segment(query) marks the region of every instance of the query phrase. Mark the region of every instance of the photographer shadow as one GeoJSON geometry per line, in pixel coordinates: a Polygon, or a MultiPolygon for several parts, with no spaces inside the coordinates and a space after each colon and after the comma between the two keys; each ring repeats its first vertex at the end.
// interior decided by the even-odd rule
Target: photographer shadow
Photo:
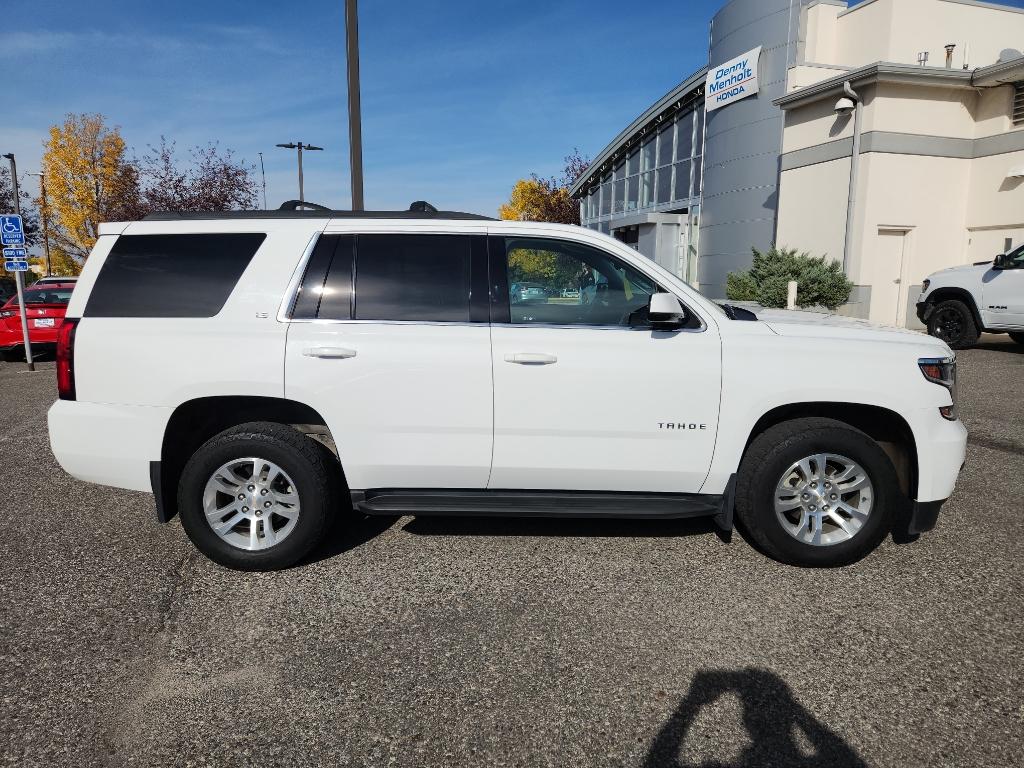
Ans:
{"type": "Polygon", "coordinates": [[[866,764],[850,746],[797,702],[788,686],[778,675],[763,669],[746,669],[737,671],[719,670],[702,671],[695,675],[688,693],[654,739],[643,764],[645,768],[757,768],[784,765],[788,768],[866,768],[866,764]],[[680,754],[702,709],[712,705],[723,696],[732,693],[738,695],[743,709],[742,721],[751,742],[734,762],[708,761],[697,763],[685,762],[680,754]]]}

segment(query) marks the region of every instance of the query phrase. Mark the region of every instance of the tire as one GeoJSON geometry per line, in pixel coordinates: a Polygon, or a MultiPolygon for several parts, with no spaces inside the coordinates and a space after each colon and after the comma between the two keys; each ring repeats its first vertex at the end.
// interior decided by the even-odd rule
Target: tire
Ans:
{"type": "Polygon", "coordinates": [[[287,568],[306,556],[324,537],[331,524],[338,499],[340,466],[331,464],[332,457],[326,448],[290,427],[270,422],[251,422],[229,429],[208,440],[187,462],[179,482],[178,508],[183,527],[197,549],[215,562],[232,569],[248,571],[269,571],[287,568]],[[222,536],[214,531],[214,524],[226,528],[222,536]],[[258,458],[261,469],[257,470],[252,457],[258,458]],[[214,508],[218,511],[209,516],[206,510],[214,508]],[[232,520],[239,520],[228,529],[232,520]]]}
{"type": "MultiPolygon", "coordinates": [[[[793,565],[816,567],[837,567],[860,560],[878,546],[892,528],[906,502],[891,460],[877,443],[864,433],[838,421],[816,417],[787,421],[772,427],[753,439],[742,461],[737,479],[736,512],[741,528],[755,547],[776,560],[793,565]],[[776,513],[776,499],[780,488],[790,488],[782,483],[791,467],[806,458],[826,455],[825,481],[817,481],[817,490],[805,489],[810,501],[802,501],[804,494],[793,492],[793,503],[800,505],[796,510],[776,513]],[[851,481],[831,481],[840,475],[844,460],[859,467],[871,485],[846,493],[841,486],[851,486],[851,481]],[[801,528],[806,513],[807,518],[817,517],[819,543],[803,540],[783,526],[783,515],[791,529],[801,528]],[[855,505],[857,516],[842,512],[828,499],[837,497],[846,510],[855,505]],[[846,526],[841,528],[833,521],[836,516],[843,517],[846,526]],[[819,504],[814,504],[819,492],[825,494],[819,504]],[[824,504],[829,504],[833,511],[826,513],[824,504]],[[852,536],[845,529],[856,527],[852,536]]],[[[799,535],[814,540],[813,521],[799,535]]],[[[792,477],[799,478],[804,470],[797,470],[792,477]]],[[[815,469],[817,461],[809,461],[808,466],[815,469]]],[[[803,482],[796,478],[797,488],[803,482]]]]}
{"type": "Polygon", "coordinates": [[[974,345],[977,341],[980,333],[971,310],[964,302],[957,300],[947,300],[937,304],[929,317],[927,326],[929,334],[944,341],[953,349],[965,349],[974,345]]]}
{"type": "Polygon", "coordinates": [[[1010,337],[1016,344],[1024,345],[1024,332],[1009,332],[1010,337]]]}

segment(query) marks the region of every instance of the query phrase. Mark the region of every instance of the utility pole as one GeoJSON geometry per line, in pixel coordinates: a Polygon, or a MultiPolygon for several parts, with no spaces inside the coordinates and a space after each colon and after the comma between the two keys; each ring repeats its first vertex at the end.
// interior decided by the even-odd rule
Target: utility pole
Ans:
{"type": "Polygon", "coordinates": [[[303,162],[303,150],[310,151],[322,151],[324,148],[300,142],[289,142],[275,145],[278,147],[290,149],[297,149],[298,165],[299,201],[304,202],[303,162]]]}
{"type": "Polygon", "coordinates": [[[52,276],[52,268],[48,237],[48,226],[47,199],[45,183],[45,174],[42,172],[34,173],[30,172],[28,175],[38,176],[40,180],[40,187],[42,210],[42,221],[45,259],[46,265],[46,276],[52,276]]]}
{"type": "Polygon", "coordinates": [[[352,211],[364,211],[362,152],[360,89],[357,0],[345,0],[346,18],[347,85],[348,97],[350,164],[352,211]]]}
{"type": "Polygon", "coordinates": [[[266,186],[265,170],[264,166],[263,153],[259,152],[261,172],[262,183],[262,187],[263,205],[265,211],[267,209],[266,186]]]}
{"type": "MultiPolygon", "coordinates": [[[[35,371],[34,361],[31,348],[24,297],[24,275],[20,271],[15,273],[20,318],[22,329],[26,359],[29,371],[35,371]]],[[[8,153],[3,156],[9,160],[13,195],[13,207],[15,215],[20,216],[20,204],[15,155],[12,153],[8,153]]]]}

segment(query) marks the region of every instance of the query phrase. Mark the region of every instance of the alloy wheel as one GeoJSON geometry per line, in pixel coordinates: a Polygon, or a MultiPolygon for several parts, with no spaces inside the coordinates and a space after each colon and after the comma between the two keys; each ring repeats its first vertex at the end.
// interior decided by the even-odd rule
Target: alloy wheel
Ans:
{"type": "Polygon", "coordinates": [[[832,546],[852,539],[863,528],[871,513],[874,495],[872,482],[865,469],[848,457],[835,454],[822,453],[809,456],[797,461],[785,471],[776,486],[774,506],[777,519],[787,533],[801,542],[815,546],[832,546]]]}
{"type": "Polygon", "coordinates": [[[270,461],[257,457],[235,459],[225,464],[212,473],[205,486],[203,497],[203,507],[206,519],[212,530],[224,541],[234,547],[250,551],[264,550],[276,545],[289,536],[295,528],[300,512],[300,503],[298,493],[292,480],[282,468],[270,461]]]}

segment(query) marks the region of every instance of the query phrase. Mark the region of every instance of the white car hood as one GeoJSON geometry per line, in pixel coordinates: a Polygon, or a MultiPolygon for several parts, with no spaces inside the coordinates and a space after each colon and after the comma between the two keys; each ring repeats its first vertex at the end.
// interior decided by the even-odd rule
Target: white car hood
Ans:
{"type": "Polygon", "coordinates": [[[937,276],[951,276],[959,274],[984,274],[992,268],[992,262],[986,262],[984,263],[963,265],[947,268],[936,272],[929,276],[929,279],[933,279],[937,276]]]}
{"type": "Polygon", "coordinates": [[[754,311],[758,319],[770,327],[772,331],[783,336],[798,336],[827,337],[868,341],[913,344],[941,349],[944,354],[949,354],[949,348],[942,341],[916,331],[905,328],[877,325],[863,319],[847,317],[825,312],[760,308],[754,311]]]}

